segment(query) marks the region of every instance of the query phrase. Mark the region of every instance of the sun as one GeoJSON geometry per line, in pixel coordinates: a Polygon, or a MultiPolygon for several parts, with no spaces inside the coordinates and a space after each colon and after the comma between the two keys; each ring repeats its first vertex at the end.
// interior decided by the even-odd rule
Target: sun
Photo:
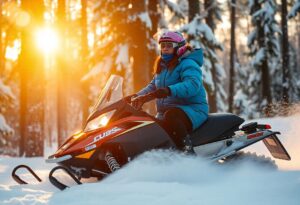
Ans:
{"type": "Polygon", "coordinates": [[[49,54],[54,52],[54,51],[58,49],[59,42],[59,38],[57,33],[53,28],[47,27],[45,28],[39,29],[36,33],[36,40],[38,48],[42,50],[45,54],[49,54]]]}

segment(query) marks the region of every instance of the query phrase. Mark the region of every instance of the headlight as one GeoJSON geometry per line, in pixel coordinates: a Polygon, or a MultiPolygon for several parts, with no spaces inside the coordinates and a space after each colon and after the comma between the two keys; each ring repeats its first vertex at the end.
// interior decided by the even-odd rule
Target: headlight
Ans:
{"type": "Polygon", "coordinates": [[[75,140],[83,136],[84,134],[85,136],[85,133],[81,131],[82,132],[76,133],[73,135],[73,139],[75,139],[75,140]]]}
{"type": "Polygon", "coordinates": [[[106,126],[111,118],[115,112],[115,110],[108,112],[101,115],[94,119],[89,122],[88,123],[85,128],[84,131],[85,132],[101,128],[106,126]]]}

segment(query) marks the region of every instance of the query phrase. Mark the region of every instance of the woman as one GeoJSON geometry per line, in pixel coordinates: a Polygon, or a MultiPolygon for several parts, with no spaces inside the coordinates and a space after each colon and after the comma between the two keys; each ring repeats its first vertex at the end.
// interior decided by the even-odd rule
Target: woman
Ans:
{"type": "Polygon", "coordinates": [[[194,153],[192,144],[189,133],[199,127],[207,119],[209,110],[206,98],[206,92],[202,82],[202,73],[200,68],[203,63],[203,54],[201,49],[193,50],[186,42],[182,35],[178,32],[167,31],[159,39],[159,43],[161,51],[161,55],[157,59],[154,66],[154,78],[148,85],[136,94],[138,97],[134,98],[132,103],[135,108],[140,109],[145,102],[145,98],[143,96],[150,93],[156,98],[157,112],[157,118],[162,120],[164,126],[168,131],[171,136],[178,147],[187,153],[194,153]]]}

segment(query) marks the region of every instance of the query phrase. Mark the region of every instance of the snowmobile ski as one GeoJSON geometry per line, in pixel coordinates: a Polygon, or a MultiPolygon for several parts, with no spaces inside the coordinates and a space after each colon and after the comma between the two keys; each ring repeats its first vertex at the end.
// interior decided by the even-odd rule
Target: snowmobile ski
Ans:
{"type": "Polygon", "coordinates": [[[12,178],[19,184],[28,184],[28,183],[20,178],[16,173],[17,170],[21,168],[25,168],[26,169],[40,182],[42,182],[42,180],[40,178],[29,166],[25,165],[19,165],[15,167],[12,172],[12,178]]]}
{"type": "Polygon", "coordinates": [[[68,169],[62,166],[58,166],[54,167],[50,172],[49,175],[49,179],[52,184],[56,187],[61,190],[63,190],[70,187],[68,187],[68,186],[64,184],[59,181],[53,176],[54,172],[60,169],[65,171],[78,185],[82,184],[78,178],[68,169]]]}

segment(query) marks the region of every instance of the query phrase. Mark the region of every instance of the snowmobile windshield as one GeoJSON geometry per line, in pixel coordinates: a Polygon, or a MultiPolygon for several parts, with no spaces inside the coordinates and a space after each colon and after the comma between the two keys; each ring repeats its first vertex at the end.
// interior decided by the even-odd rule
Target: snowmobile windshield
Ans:
{"type": "Polygon", "coordinates": [[[101,93],[95,106],[94,107],[92,112],[88,119],[86,124],[83,129],[85,132],[97,129],[106,126],[108,122],[109,122],[115,111],[116,110],[108,111],[110,112],[101,113],[102,110],[114,103],[122,99],[123,97],[123,89],[122,91],[123,78],[119,76],[115,75],[111,75],[111,76],[107,82],[101,93]]]}
{"type": "Polygon", "coordinates": [[[102,91],[96,104],[93,109],[92,114],[96,112],[96,111],[100,111],[104,108],[105,108],[114,103],[122,99],[123,97],[123,91],[122,86],[123,82],[123,78],[119,76],[115,75],[111,75],[105,86],[102,91]]]}

